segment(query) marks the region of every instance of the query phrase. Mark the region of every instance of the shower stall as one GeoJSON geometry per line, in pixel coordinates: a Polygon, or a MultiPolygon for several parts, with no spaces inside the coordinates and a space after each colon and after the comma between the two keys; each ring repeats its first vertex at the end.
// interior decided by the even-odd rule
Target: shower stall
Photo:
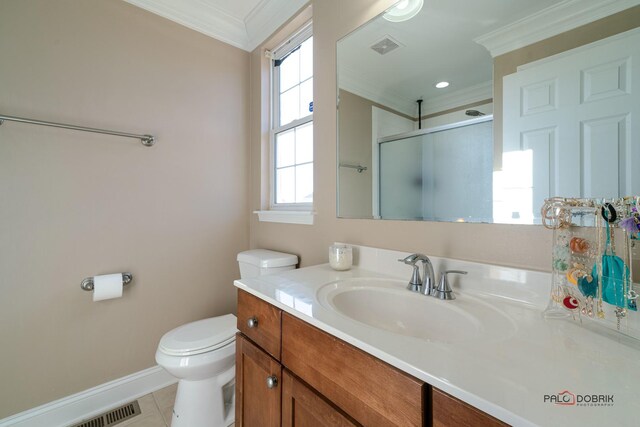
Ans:
{"type": "Polygon", "coordinates": [[[378,196],[378,206],[373,207],[380,217],[386,219],[416,219],[437,221],[492,222],[493,214],[492,188],[493,182],[493,117],[488,115],[456,123],[383,137],[377,139],[378,159],[378,182],[374,189],[378,196]]]}

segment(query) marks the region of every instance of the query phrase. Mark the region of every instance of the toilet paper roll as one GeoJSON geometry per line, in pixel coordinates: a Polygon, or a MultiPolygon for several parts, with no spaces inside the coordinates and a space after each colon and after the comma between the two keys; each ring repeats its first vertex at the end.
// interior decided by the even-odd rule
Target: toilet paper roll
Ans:
{"type": "Polygon", "coordinates": [[[93,280],[94,285],[93,296],[93,302],[109,299],[118,298],[122,296],[123,286],[123,277],[121,273],[113,274],[95,276],[93,280]]]}

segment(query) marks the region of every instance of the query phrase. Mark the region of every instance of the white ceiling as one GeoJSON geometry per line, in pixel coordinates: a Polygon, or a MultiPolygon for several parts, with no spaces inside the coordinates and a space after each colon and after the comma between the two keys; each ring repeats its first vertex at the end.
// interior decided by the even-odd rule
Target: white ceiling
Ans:
{"type": "Polygon", "coordinates": [[[379,16],[338,42],[338,59],[339,87],[413,116],[417,113],[416,99],[424,99],[423,111],[427,114],[486,99],[492,98],[492,79],[493,55],[518,48],[557,34],[636,4],[638,0],[432,0],[428,0],[419,14],[410,20],[394,24],[379,16]],[[375,52],[369,47],[389,35],[403,46],[384,55],[375,52]],[[442,79],[452,83],[447,89],[436,89],[433,85],[442,79]]]}
{"type": "Polygon", "coordinates": [[[340,87],[355,89],[361,96],[368,86],[385,100],[384,104],[412,115],[417,112],[416,99],[424,98],[427,114],[434,99],[459,91],[478,92],[467,98],[472,102],[492,97],[492,58],[488,50],[475,42],[473,39],[560,1],[556,0],[509,0],[431,0],[426,2],[421,12],[410,20],[398,23],[389,22],[380,16],[339,42],[338,55],[340,87]],[[387,35],[400,42],[403,46],[384,55],[375,52],[369,47],[387,35]],[[434,84],[442,80],[451,82],[447,89],[435,89],[434,84]],[[395,100],[395,105],[388,105],[395,100]]]}
{"type": "Polygon", "coordinates": [[[129,3],[154,13],[219,40],[247,51],[252,51],[267,39],[276,30],[304,6],[309,0],[123,0],[129,3]]]}

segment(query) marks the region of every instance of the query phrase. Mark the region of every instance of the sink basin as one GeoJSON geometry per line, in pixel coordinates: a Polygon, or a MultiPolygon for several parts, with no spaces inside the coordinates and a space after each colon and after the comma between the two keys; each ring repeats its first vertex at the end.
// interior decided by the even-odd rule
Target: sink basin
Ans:
{"type": "Polygon", "coordinates": [[[445,301],[415,293],[407,290],[405,281],[391,279],[369,278],[354,278],[329,283],[320,288],[317,296],[321,305],[341,315],[371,327],[393,333],[429,341],[448,343],[482,341],[500,341],[513,335],[516,330],[515,323],[504,313],[481,299],[458,293],[454,301],[445,301]]]}

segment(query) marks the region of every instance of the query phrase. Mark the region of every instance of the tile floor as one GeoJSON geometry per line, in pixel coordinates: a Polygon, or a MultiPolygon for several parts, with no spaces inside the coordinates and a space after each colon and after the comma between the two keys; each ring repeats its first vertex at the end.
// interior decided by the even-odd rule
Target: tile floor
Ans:
{"type": "Polygon", "coordinates": [[[118,424],[114,427],[171,427],[171,422],[172,414],[177,388],[177,383],[141,397],[138,400],[142,414],[118,424]]]}
{"type": "Polygon", "coordinates": [[[138,399],[141,411],[141,414],[133,418],[117,424],[117,427],[170,427],[173,407],[177,388],[177,384],[175,384],[146,395],[138,399]]]}

